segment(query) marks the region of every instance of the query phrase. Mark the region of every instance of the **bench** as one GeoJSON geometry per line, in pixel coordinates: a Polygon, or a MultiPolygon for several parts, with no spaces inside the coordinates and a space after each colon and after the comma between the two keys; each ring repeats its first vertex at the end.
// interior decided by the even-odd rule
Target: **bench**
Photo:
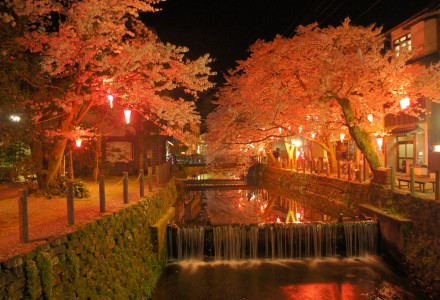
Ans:
{"type": "MultiPolygon", "coordinates": [[[[419,190],[420,190],[425,193],[425,185],[430,183],[432,186],[431,190],[435,193],[435,179],[432,179],[428,177],[424,178],[418,177],[416,177],[414,181],[415,185],[418,185],[419,190]]],[[[411,178],[410,177],[406,177],[396,176],[397,181],[398,179],[398,184],[399,188],[404,187],[410,187],[411,178]]]]}

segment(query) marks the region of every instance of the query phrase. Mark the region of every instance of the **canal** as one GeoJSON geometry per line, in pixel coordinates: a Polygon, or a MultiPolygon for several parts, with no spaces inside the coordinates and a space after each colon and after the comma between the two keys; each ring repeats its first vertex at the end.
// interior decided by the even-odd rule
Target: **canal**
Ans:
{"type": "Polygon", "coordinates": [[[423,292],[413,287],[405,276],[394,269],[377,254],[377,223],[357,217],[351,219],[331,217],[309,208],[303,203],[277,195],[263,189],[214,189],[202,191],[192,190],[185,191],[176,203],[176,215],[168,230],[168,244],[169,262],[158,284],[153,299],[425,299],[423,292]]]}

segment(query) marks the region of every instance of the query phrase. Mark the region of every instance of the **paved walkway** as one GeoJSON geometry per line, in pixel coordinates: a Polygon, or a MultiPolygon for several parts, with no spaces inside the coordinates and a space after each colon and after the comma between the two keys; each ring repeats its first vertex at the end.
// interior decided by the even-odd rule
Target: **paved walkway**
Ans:
{"type": "MultiPolygon", "coordinates": [[[[121,178],[114,177],[112,178],[106,178],[105,186],[106,194],[106,213],[100,213],[99,194],[99,184],[92,181],[86,181],[90,191],[91,196],[86,199],[75,199],[74,203],[75,219],[75,225],[69,226],[67,222],[67,202],[65,197],[47,198],[30,194],[28,198],[29,243],[20,243],[19,228],[18,207],[19,191],[26,187],[22,184],[0,184],[0,261],[4,261],[15,256],[29,251],[41,245],[46,243],[59,236],[74,231],[85,224],[140,201],[139,182],[136,177],[129,178],[129,204],[123,204],[123,188],[121,178]]],[[[155,187],[152,192],[148,192],[148,183],[145,186],[145,197],[148,197],[159,190],[155,187]]]]}

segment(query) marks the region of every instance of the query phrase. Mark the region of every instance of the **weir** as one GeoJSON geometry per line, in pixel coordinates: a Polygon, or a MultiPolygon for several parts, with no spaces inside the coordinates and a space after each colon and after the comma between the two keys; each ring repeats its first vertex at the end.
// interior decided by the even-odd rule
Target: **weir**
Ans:
{"type": "Polygon", "coordinates": [[[168,230],[168,252],[169,260],[186,261],[184,260],[207,261],[265,259],[296,259],[334,257],[351,257],[377,254],[378,224],[372,221],[354,221],[341,223],[303,223],[273,224],[243,225],[208,226],[183,226],[169,225],[168,230]]]}

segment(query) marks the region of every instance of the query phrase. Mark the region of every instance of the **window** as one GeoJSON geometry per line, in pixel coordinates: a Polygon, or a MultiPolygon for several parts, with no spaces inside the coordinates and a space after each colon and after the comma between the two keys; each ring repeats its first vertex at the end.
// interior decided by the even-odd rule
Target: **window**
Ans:
{"type": "Polygon", "coordinates": [[[411,41],[411,34],[409,33],[395,40],[394,41],[394,51],[395,51],[398,56],[401,51],[407,51],[412,50],[411,41]]]}

